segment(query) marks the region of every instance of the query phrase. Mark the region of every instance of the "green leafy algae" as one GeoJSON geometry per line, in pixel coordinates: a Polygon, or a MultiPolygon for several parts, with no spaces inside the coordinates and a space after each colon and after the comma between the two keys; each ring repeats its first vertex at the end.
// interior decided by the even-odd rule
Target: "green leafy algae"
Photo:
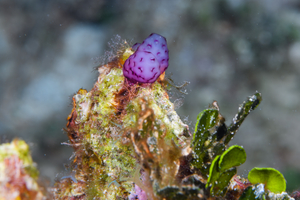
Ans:
{"type": "Polygon", "coordinates": [[[231,179],[236,173],[236,166],[237,166],[245,162],[246,158],[246,154],[243,148],[237,145],[235,145],[230,147],[221,155],[216,156],[212,163],[210,167],[209,174],[207,182],[206,187],[211,187],[211,194],[214,195],[221,196],[225,195],[226,191],[231,179]]]}
{"type": "Polygon", "coordinates": [[[284,192],[286,188],[286,182],[283,176],[278,170],[271,168],[256,168],[258,167],[254,168],[249,172],[248,177],[249,181],[253,184],[261,183],[265,184],[265,188],[271,191],[271,192],[278,193],[284,192]]]}
{"type": "Polygon", "coordinates": [[[234,146],[230,146],[220,157],[219,164],[219,169],[220,171],[224,171],[232,167],[238,166],[242,164],[246,161],[246,153],[244,149],[240,146],[236,145],[232,145],[234,146]]]}

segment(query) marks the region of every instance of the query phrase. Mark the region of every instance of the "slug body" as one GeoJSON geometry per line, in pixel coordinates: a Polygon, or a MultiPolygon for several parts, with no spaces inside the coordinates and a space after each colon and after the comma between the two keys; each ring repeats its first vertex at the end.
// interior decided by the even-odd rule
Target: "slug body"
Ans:
{"type": "Polygon", "coordinates": [[[165,72],[168,67],[169,55],[169,51],[167,47],[167,41],[163,36],[153,33],[141,43],[137,43],[131,48],[136,51],[125,61],[123,68],[123,73],[126,78],[132,82],[147,83],[151,83],[155,82],[160,75],[165,72]]]}

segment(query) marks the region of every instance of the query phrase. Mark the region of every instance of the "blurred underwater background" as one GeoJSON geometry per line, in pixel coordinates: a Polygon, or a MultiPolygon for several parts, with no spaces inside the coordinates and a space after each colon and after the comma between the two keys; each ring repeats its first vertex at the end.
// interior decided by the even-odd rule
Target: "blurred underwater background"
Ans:
{"type": "Polygon", "coordinates": [[[300,3],[295,0],[212,0],[208,1],[160,0],[145,1],[133,0],[76,0],[46,0],[42,1],[2,0],[0,6],[0,142],[8,142],[16,137],[23,139],[31,145],[33,157],[37,164],[42,176],[53,182],[58,173],[65,173],[64,165],[72,154],[72,148],[60,144],[67,141],[67,137],[62,130],[66,124],[66,119],[72,108],[71,97],[81,88],[90,90],[99,74],[93,69],[103,61],[102,55],[109,50],[108,42],[113,46],[119,36],[132,44],[140,42],[151,33],[157,33],[166,37],[170,53],[169,67],[165,75],[177,85],[189,82],[185,89],[188,94],[183,94],[172,88],[169,99],[176,105],[178,113],[190,126],[193,131],[198,113],[204,109],[215,100],[219,103],[220,111],[229,125],[240,104],[256,91],[261,92],[263,100],[259,108],[250,114],[231,143],[243,146],[247,153],[247,160],[238,170],[240,175],[246,176],[252,167],[273,167],[282,172],[287,180],[287,192],[300,188],[300,71],[300,3]]]}

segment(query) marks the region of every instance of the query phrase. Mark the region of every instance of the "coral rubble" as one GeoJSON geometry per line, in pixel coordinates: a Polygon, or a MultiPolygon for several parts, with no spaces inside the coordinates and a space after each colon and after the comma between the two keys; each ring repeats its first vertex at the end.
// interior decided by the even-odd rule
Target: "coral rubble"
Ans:
{"type": "Polygon", "coordinates": [[[131,51],[125,48],[121,56],[117,57],[107,64],[99,67],[100,75],[92,90],[88,91],[81,89],[73,96],[73,109],[68,118],[67,131],[70,143],[75,148],[75,156],[72,164],[73,178],[64,178],[57,183],[56,197],[61,199],[73,197],[84,198],[91,196],[103,199],[125,199],[135,191],[136,185],[144,190],[150,198],[156,199],[153,181],[157,182],[155,187],[165,187],[176,182],[181,159],[188,151],[190,147],[188,126],[181,121],[168,97],[166,90],[162,84],[157,81],[152,84],[129,84],[123,75],[122,69],[124,52],[128,54],[125,58],[129,56],[131,51]]]}
{"type": "Polygon", "coordinates": [[[0,200],[41,200],[46,199],[45,192],[44,188],[40,186],[37,180],[38,176],[38,172],[35,165],[32,160],[29,150],[29,146],[22,140],[15,139],[10,143],[5,143],[0,145],[0,200]]]}

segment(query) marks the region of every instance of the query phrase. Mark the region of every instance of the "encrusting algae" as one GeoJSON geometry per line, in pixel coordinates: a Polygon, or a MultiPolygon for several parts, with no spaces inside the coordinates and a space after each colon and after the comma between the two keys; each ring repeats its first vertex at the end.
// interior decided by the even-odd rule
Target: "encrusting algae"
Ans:
{"type": "Polygon", "coordinates": [[[130,48],[124,48],[122,53],[109,63],[98,68],[99,76],[91,92],[81,89],[73,96],[73,110],[69,116],[66,130],[69,138],[70,144],[75,150],[75,155],[72,166],[74,177],[60,180],[56,185],[56,197],[62,199],[74,197],[81,199],[89,197],[104,199],[126,199],[135,192],[135,184],[146,192],[150,199],[158,199],[153,192],[153,181],[157,182],[157,187],[163,187],[176,183],[176,176],[179,170],[180,158],[186,153],[190,143],[188,139],[191,135],[188,130],[188,126],[181,121],[174,109],[174,105],[170,101],[162,80],[164,75],[157,81],[153,83],[133,83],[123,76],[122,66],[127,58],[135,52],[130,48]]]}

